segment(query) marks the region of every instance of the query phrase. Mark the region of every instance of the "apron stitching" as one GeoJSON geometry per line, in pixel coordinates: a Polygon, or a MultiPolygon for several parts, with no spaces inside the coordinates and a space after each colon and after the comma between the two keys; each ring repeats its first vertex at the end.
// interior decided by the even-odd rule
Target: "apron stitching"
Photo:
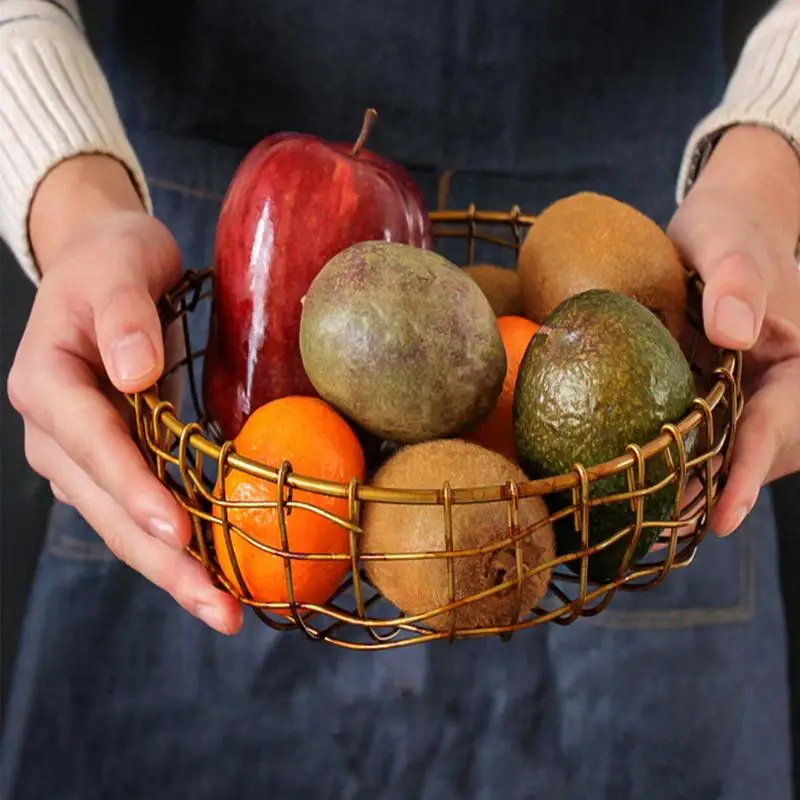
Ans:
{"type": "MultiPolygon", "coordinates": [[[[754,618],[756,597],[755,582],[755,568],[751,538],[748,534],[743,540],[739,569],[740,601],[730,606],[721,608],[690,607],[657,611],[616,611],[610,608],[601,616],[588,621],[600,627],[621,629],[658,628],[679,628],[696,627],[717,624],[729,624],[748,621],[754,618]]],[[[58,557],[91,561],[114,561],[115,557],[102,542],[88,542],[64,534],[48,545],[47,552],[58,557]]]]}
{"type": "Polygon", "coordinates": [[[752,537],[748,534],[743,536],[739,568],[739,602],[724,608],[706,608],[698,607],[645,611],[616,611],[610,608],[591,622],[599,627],[616,628],[672,628],[696,627],[714,624],[728,624],[748,621],[754,618],[756,602],[754,549],[752,545],[752,537]]]}

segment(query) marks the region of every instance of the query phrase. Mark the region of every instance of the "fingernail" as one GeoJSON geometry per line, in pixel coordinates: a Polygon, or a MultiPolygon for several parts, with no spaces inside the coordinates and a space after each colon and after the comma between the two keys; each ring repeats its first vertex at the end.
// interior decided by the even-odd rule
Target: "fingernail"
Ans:
{"type": "Polygon", "coordinates": [[[134,381],[152,373],[156,367],[156,354],[150,339],[141,331],[134,331],[115,343],[112,350],[112,359],[117,378],[122,381],[134,381]]]}
{"type": "Polygon", "coordinates": [[[728,296],[720,299],[716,305],[715,316],[715,321],[718,331],[740,346],[747,347],[753,344],[756,337],[756,320],[755,315],[750,305],[739,298],[728,296]]]}
{"type": "Polygon", "coordinates": [[[224,634],[229,634],[230,632],[224,622],[223,616],[220,610],[216,606],[202,603],[197,605],[195,612],[197,617],[209,626],[224,634]]]}
{"type": "Polygon", "coordinates": [[[732,516],[732,522],[726,535],[729,535],[736,531],[740,526],[749,512],[750,508],[746,505],[741,505],[732,516]]]}
{"type": "Polygon", "coordinates": [[[176,529],[172,523],[160,518],[153,517],[148,520],[148,527],[150,534],[171,547],[179,548],[182,546],[178,538],[176,529]]]}

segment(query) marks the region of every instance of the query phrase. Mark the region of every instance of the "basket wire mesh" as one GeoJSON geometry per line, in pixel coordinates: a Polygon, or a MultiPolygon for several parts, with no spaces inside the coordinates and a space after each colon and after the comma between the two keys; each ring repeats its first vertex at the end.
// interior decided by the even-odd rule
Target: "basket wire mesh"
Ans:
{"type": "MultiPolygon", "coordinates": [[[[575,463],[573,471],[556,477],[469,488],[452,487],[449,483],[427,489],[380,488],[354,478],[348,483],[336,483],[294,473],[291,463],[263,464],[237,454],[232,441],[219,441],[203,412],[198,376],[204,347],[192,339],[189,316],[207,311],[213,291],[213,272],[189,270],[158,304],[163,327],[179,326],[184,342],[183,356],[170,365],[156,387],[127,397],[133,411],[132,432],[148,464],[190,516],[194,535],[187,551],[202,563],[215,584],[230,592],[269,626],[279,631],[300,630],[307,638],[353,649],[386,649],[431,641],[497,635],[506,641],[517,631],[550,622],[563,625],[604,612],[618,591],[639,592],[655,589],[672,570],[689,567],[706,532],[710,511],[727,475],[738,418],[741,412],[741,352],[713,349],[703,336],[699,307],[703,284],[695,273],[688,270],[690,341],[683,345],[704,390],[681,421],[662,425],[660,436],[647,443],[632,443],[613,461],[589,467],[575,463]],[[445,548],[426,552],[363,552],[361,520],[365,506],[372,503],[440,506],[445,548]],[[448,604],[415,614],[404,614],[384,600],[365,574],[369,560],[446,559],[448,604]],[[457,550],[453,544],[453,507],[464,503],[504,503],[507,523],[503,537],[482,547],[457,550]],[[287,519],[295,508],[320,515],[347,531],[349,549],[334,553],[296,552],[288,546],[287,519]],[[515,554],[514,576],[475,594],[457,598],[454,559],[471,558],[512,547],[515,554]],[[287,600],[255,600],[245,580],[234,544],[236,538],[272,557],[283,559],[287,600]],[[298,561],[346,561],[350,572],[332,598],[322,605],[297,601],[291,564],[298,561]],[[539,527],[570,517],[581,542],[580,549],[527,569],[523,561],[523,544],[539,527]],[[504,625],[456,628],[455,609],[508,590],[516,591],[515,612],[504,625]],[[230,509],[255,507],[275,509],[281,547],[270,546],[228,520],[230,509]],[[591,508],[610,503],[629,503],[636,521],[598,543],[589,545],[591,508]],[[236,469],[276,486],[275,500],[233,502],[225,495],[225,481],[215,477],[236,469]],[[615,579],[595,584],[588,577],[589,557],[626,537],[631,537],[615,579]],[[519,501],[565,491],[571,493],[571,504],[526,528],[520,526],[519,501]],[[193,419],[182,421],[172,404],[161,397],[164,382],[178,376],[188,384],[193,419]],[[676,487],[673,519],[646,519],[644,498],[674,483],[676,487]],[[524,580],[550,569],[549,591],[535,608],[522,608],[524,580]],[[600,498],[589,496],[593,481],[624,474],[628,491],[600,498]],[[629,564],[643,530],[660,530],[657,550],[635,565],[629,564]],[[319,497],[345,499],[348,513],[340,516],[294,496],[299,492],[319,497]],[[221,570],[210,531],[219,524],[235,584],[221,570]],[[656,459],[663,459],[668,473],[657,483],[647,485],[646,466],[656,459]],[[428,621],[445,613],[451,621],[447,630],[432,628],[428,621]],[[695,498],[685,497],[690,479],[700,488],[695,498]],[[562,568],[569,562],[581,564],[574,574],[562,568]],[[697,437],[694,448],[686,446],[690,437],[697,437]]],[[[479,211],[473,204],[465,211],[437,211],[430,214],[435,242],[457,240],[464,246],[463,266],[475,263],[476,247],[499,249],[516,257],[526,231],[536,220],[515,206],[509,212],[479,211]]]]}

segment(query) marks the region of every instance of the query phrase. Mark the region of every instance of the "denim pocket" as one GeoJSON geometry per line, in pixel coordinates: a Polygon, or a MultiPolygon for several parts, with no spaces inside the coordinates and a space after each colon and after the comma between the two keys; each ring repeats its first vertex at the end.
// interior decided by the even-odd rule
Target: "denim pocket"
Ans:
{"type": "MultiPolygon", "coordinates": [[[[710,531],[699,547],[694,560],[688,567],[672,571],[662,584],[647,592],[619,592],[608,609],[589,622],[608,628],[636,628],[671,629],[742,623],[752,620],[756,613],[757,586],[769,591],[757,578],[757,558],[770,559],[770,549],[775,547],[776,532],[769,490],[763,490],[755,508],[738,531],[730,537],[720,540],[710,531]]],[[[778,576],[776,568],[772,572],[760,570],[760,577],[772,573],[777,591],[778,576]]]]}
{"type": "Polygon", "coordinates": [[[100,563],[111,561],[115,558],[104,542],[73,507],[55,501],[51,509],[44,549],[47,554],[61,560],[100,563]]]}

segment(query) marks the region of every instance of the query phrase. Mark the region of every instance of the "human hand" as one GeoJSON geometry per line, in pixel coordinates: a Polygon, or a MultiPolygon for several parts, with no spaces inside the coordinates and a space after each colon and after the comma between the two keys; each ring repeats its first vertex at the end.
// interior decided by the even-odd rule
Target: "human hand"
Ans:
{"type": "Polygon", "coordinates": [[[241,605],[231,596],[215,588],[201,565],[183,550],[191,535],[188,517],[169,492],[148,469],[123,420],[124,400],[119,393],[146,389],[162,374],[165,356],[161,328],[154,300],[180,276],[180,254],[168,229],[146,213],[124,167],[107,156],[76,157],[54,169],[39,188],[31,210],[30,237],[43,277],[8,380],[9,400],[25,420],[25,454],[32,468],[50,481],[55,497],[74,506],[120,559],[174,597],[180,605],[222,633],[234,633],[241,625],[241,605]]]}
{"type": "Polygon", "coordinates": [[[784,138],[766,129],[746,126],[729,130],[722,139],[667,229],[685,261],[697,269],[704,281],[703,314],[706,336],[715,345],[744,350],[743,386],[745,405],[738,429],[728,481],[710,519],[710,527],[717,535],[726,536],[735,530],[751,510],[763,485],[800,469],[800,279],[796,251],[800,233],[800,160],[784,138]]]}

